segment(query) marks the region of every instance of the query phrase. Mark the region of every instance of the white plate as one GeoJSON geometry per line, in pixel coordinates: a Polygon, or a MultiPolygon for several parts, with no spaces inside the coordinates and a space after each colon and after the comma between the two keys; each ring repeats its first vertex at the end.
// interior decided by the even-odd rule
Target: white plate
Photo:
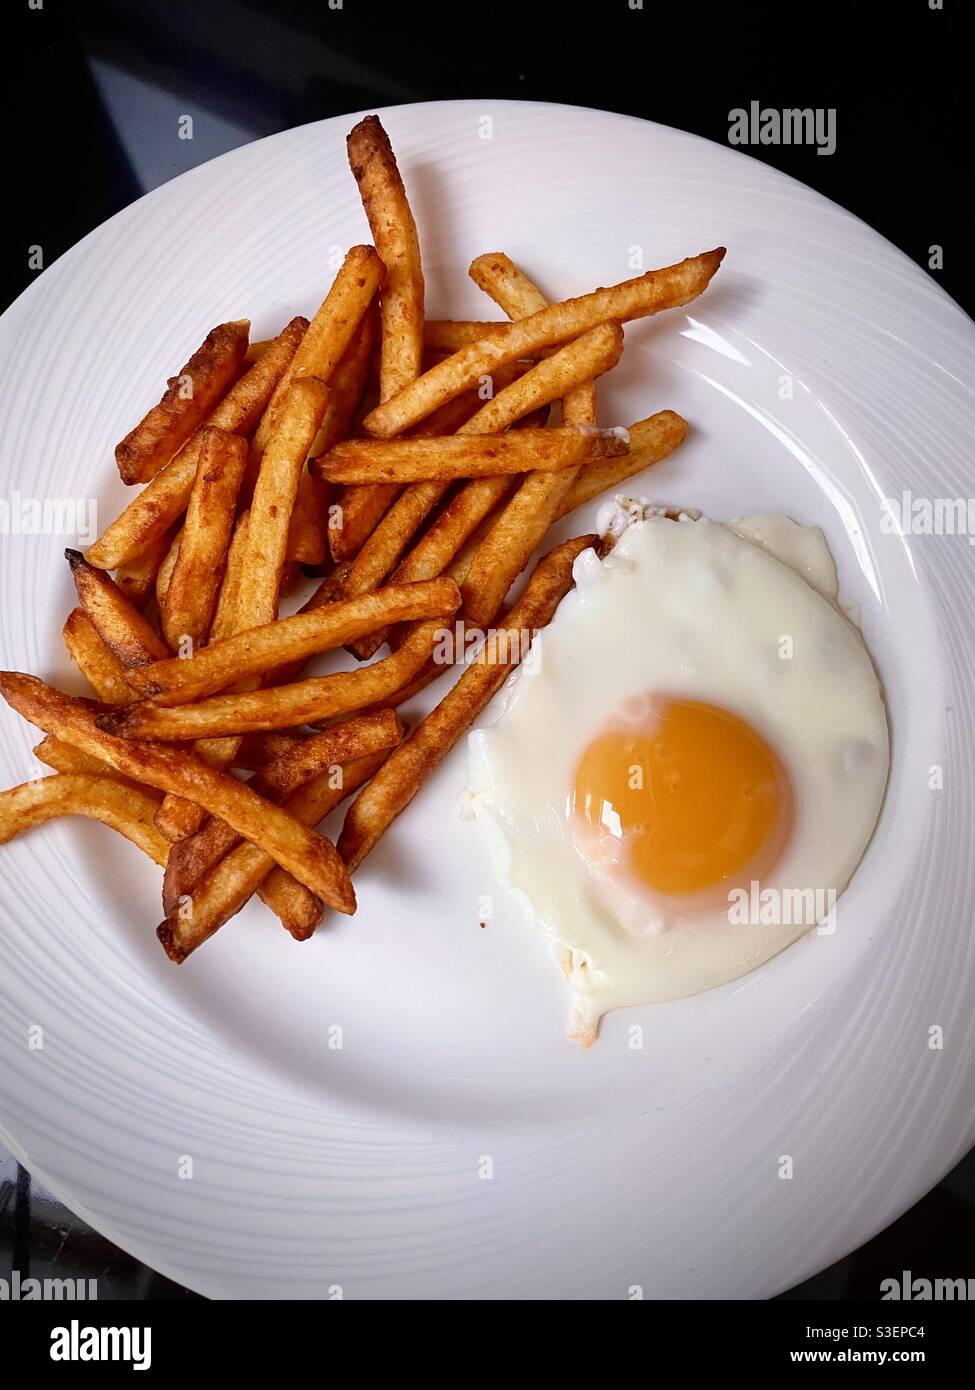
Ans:
{"type": "MultiPolygon", "coordinates": [[[[518,102],[460,101],[384,111],[421,227],[431,316],[490,313],[465,271],[475,253],[504,248],[553,295],[574,294],[721,243],[729,254],[710,292],[688,309],[628,327],[625,363],[601,394],[607,423],[674,406],[694,423],[688,444],[641,483],[653,500],[697,505],[716,517],[778,510],[824,527],[887,688],[893,737],[893,778],[877,835],[841,906],[837,935],[808,938],[741,982],[684,1002],[610,1017],[589,1054],[565,1041],[563,991],[545,950],[495,883],[476,828],[457,819],[465,756],[458,748],[360,873],[360,911],[299,947],[257,910],[249,910],[179,969],[157,947],[158,872],[104,828],[66,821],[30,833],[0,852],[4,888],[0,986],[0,1137],[82,1216],[153,1267],[210,1295],[397,1297],[603,1298],[768,1296],[815,1272],[887,1224],[932,1185],[974,1141],[975,949],[972,930],[974,552],[966,537],[884,534],[882,496],[967,497],[971,484],[973,337],[970,322],[934,283],[871,230],[811,191],[733,150],[622,116],[518,102]],[[643,1051],[627,1046],[632,1021],[644,1025],[643,1051]],[[493,895],[495,914],[483,930],[481,894],[493,895]],[[928,789],[933,764],[944,767],[944,790],[928,789]]],[[[352,115],[283,133],[188,173],[119,214],[45,272],[3,318],[0,496],[97,497],[104,523],[123,502],[110,450],[212,323],[249,313],[258,338],[318,304],[338,252],[368,234],[344,155],[352,115]]],[[[6,537],[1,548],[2,664],[72,682],[57,634],[73,599],[59,536],[6,537]]],[[[33,775],[31,730],[3,709],[0,754],[4,784],[33,775]]]]}

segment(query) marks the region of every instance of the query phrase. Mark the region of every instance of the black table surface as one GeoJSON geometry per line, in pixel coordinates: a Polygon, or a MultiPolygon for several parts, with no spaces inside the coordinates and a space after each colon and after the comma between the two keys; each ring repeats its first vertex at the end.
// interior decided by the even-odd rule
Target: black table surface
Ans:
{"type": "MultiPolygon", "coordinates": [[[[85,0],[24,0],[0,19],[8,61],[4,302],[9,302],[31,282],[27,247],[41,244],[47,265],[94,227],[149,189],[229,149],[295,125],[356,110],[406,102],[483,96],[561,102],[633,114],[727,143],[730,111],[751,105],[835,110],[836,149],[825,158],[808,146],[758,145],[747,152],[797,177],[865,220],[910,256],[965,307],[971,307],[968,227],[962,228],[962,197],[972,166],[963,6],[948,0],[722,6],[639,0],[601,0],[587,5],[513,4],[422,5],[371,0],[85,0]],[[194,140],[176,140],[174,113],[194,115],[194,140]],[[929,269],[934,246],[943,248],[941,269],[929,269]]],[[[187,1299],[197,1297],[147,1268],[95,1233],[0,1150],[0,1275],[97,1278],[102,1299],[187,1299]]],[[[876,1298],[880,1279],[896,1269],[966,1274],[975,1248],[975,1154],[880,1236],[782,1298],[876,1298]]]]}

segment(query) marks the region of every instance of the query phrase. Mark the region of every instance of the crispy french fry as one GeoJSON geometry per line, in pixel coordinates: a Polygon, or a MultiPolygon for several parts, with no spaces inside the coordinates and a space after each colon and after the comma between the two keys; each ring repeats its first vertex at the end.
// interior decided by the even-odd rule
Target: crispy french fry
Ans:
{"type": "Polygon", "coordinates": [[[243,512],[237,518],[227,553],[227,557],[210,631],[210,639],[213,643],[231,635],[237,630],[239,582],[246,552],[249,512],[243,512]]]}
{"type": "Polygon", "coordinates": [[[250,771],[260,771],[275,757],[292,747],[299,747],[308,735],[296,729],[267,733],[253,733],[242,737],[234,765],[239,768],[250,771]]]}
{"type": "Polygon", "coordinates": [[[32,749],[33,754],[40,761],[57,772],[107,776],[116,776],[114,769],[99,759],[84,753],[63,741],[48,735],[32,749]]]}
{"type": "Polygon", "coordinates": [[[683,442],[689,425],[681,416],[670,410],[664,410],[629,427],[630,448],[627,454],[617,459],[599,461],[580,470],[558,510],[556,519],[563,517],[588,502],[669,455],[683,442]]]}
{"type": "Polygon", "coordinates": [[[7,703],[32,724],[111,764],[116,770],[164,791],[191,798],[210,813],[228,822],[245,838],[262,847],[311,890],[342,912],[351,913],[355,908],[354,889],[332,846],[229,774],[214,770],[184,751],[118,739],[97,727],[101,707],[91,702],[73,699],[34,677],[15,672],[0,672],[0,692],[7,703]]]}
{"type": "Polygon", "coordinates": [[[424,323],[424,347],[433,354],[450,355],[469,345],[494,338],[502,341],[510,330],[511,325],[502,321],[428,320],[424,323]]]}
{"type": "Polygon", "coordinates": [[[718,248],[672,266],[657,270],[616,286],[555,304],[511,325],[503,340],[494,337],[466,346],[374,409],[363,419],[364,428],[371,434],[385,439],[398,435],[498,366],[574,338],[598,324],[611,320],[628,321],[691,302],[704,290],[721,263],[725,248],[718,248]]]}
{"type": "Polygon", "coordinates": [[[242,620],[239,626],[251,626],[273,621],[276,617],[282,572],[286,556],[289,525],[302,469],[322,419],[327,397],[327,387],[313,376],[292,380],[280,399],[273,426],[262,455],[260,470],[250,506],[246,540],[239,579],[237,604],[242,620]]]}
{"type": "Polygon", "coordinates": [[[347,140],[349,162],[359,190],[378,254],[386,268],[386,278],[379,295],[382,330],[380,365],[380,399],[387,399],[420,374],[423,341],[424,287],[417,230],[390,141],[377,116],[367,116],[354,127],[347,140]]]}
{"type": "MultiPolygon", "coordinates": [[[[358,552],[401,492],[400,485],[393,483],[354,484],[344,488],[332,509],[329,526],[329,543],[333,560],[338,564],[351,560],[358,552]]],[[[312,459],[312,468],[318,476],[316,461],[312,459]]]]}
{"type": "MultiPolygon", "coordinates": [[[[198,431],[169,463],[161,470],[86,553],[86,559],[100,569],[115,569],[145,552],[165,534],[186,508],[197,472],[201,439],[198,431]]],[[[257,426],[281,377],[292,358],[308,326],[307,319],[295,317],[255,364],[231,388],[207,419],[206,424],[248,437],[257,426]]]]}
{"type": "Polygon", "coordinates": [[[470,431],[446,437],[383,441],[351,440],[336,446],[329,454],[315,461],[322,477],[335,482],[365,481],[369,478],[410,482],[426,479],[450,479],[493,476],[537,470],[556,471],[593,458],[614,457],[626,452],[626,439],[617,431],[582,431],[574,427],[565,428],[511,431],[501,435],[476,435],[470,431]]]}
{"type": "Polygon", "coordinates": [[[275,417],[292,382],[307,375],[327,384],[336,370],[385,275],[385,267],[372,246],[352,246],[326,296],[311,322],[298,349],[281,379],[257,429],[251,452],[259,461],[275,428],[275,417]]]}
{"type": "MultiPolygon", "coordinates": [[[[449,482],[429,481],[407,486],[364,541],[355,558],[341,569],[328,576],[311,602],[315,604],[337,598],[347,598],[373,590],[388,576],[415,533],[449,488],[449,482]]],[[[432,416],[417,432],[417,437],[452,434],[480,408],[479,393],[471,392],[457,398],[432,416]]],[[[504,385],[516,374],[506,368],[504,385]]]]}
{"type": "MultiPolygon", "coordinates": [[[[403,737],[403,722],[391,711],[382,711],[351,720],[303,740],[271,761],[247,784],[258,794],[277,803],[317,775],[332,770],[337,787],[342,782],[342,766],[366,755],[394,747],[403,737]]],[[[211,817],[199,831],[173,846],[167,863],[163,889],[163,908],[167,916],[177,908],[182,897],[191,892],[209,869],[240,843],[240,836],[226,822],[211,817]]]]}
{"type": "Polygon", "coordinates": [[[160,798],[155,793],[111,777],[81,773],[62,773],[29,782],[0,793],[0,843],[5,843],[26,829],[57,817],[83,816],[106,824],[133,843],[157,863],[165,867],[169,845],[154,827],[153,817],[160,798]]]}
{"type": "Polygon", "coordinates": [[[122,593],[134,607],[143,610],[154,592],[159,569],[170,549],[174,536],[168,531],[163,533],[142,553],[118,568],[115,575],[115,582],[122,593]]]}
{"type": "Polygon", "coordinates": [[[198,703],[166,708],[147,700],[101,716],[99,727],[125,739],[156,739],[166,741],[209,739],[255,731],[278,729],[334,717],[375,705],[411,679],[432,653],[443,620],[435,619],[419,624],[395,654],[373,664],[356,669],[264,689],[213,696],[198,703]]]}
{"type": "MultiPolygon", "coordinates": [[[[196,888],[189,902],[180,905],[157,930],[157,935],[170,960],[180,964],[244,905],[275,867],[273,858],[255,844],[242,843],[212,868],[196,888]]],[[[335,788],[331,773],[320,774],[309,783],[293,792],[284,804],[283,811],[304,825],[317,825],[348,795],[366,780],[385,758],[386,753],[376,753],[352,763],[344,771],[343,787],[335,788]]]]}
{"type": "Polygon", "coordinates": [[[370,367],[379,335],[379,313],[378,304],[375,297],[366,310],[346,349],[329,379],[329,397],[322,423],[311,450],[312,455],[326,452],[336,443],[350,435],[356,422],[365,391],[370,367]]]}
{"type": "Polygon", "coordinates": [[[189,501],[177,556],[167,587],[161,615],[163,633],[171,650],[178,650],[188,641],[192,650],[205,641],[209,632],[233,527],[237,498],[247,461],[247,443],[242,437],[210,427],[201,430],[202,442],[197,475],[189,501]]]}
{"type": "Polygon", "coordinates": [[[65,551],[72,573],[79,601],[103,643],[125,669],[170,656],[169,648],[148,621],[125,597],[110,576],[88,564],[81,552],[69,549],[65,551]]]}
{"type": "Polygon", "coordinates": [[[310,472],[308,468],[302,468],[296,498],[290,521],[286,552],[287,562],[311,566],[321,566],[329,556],[327,533],[329,507],[333,491],[332,487],[310,472]]]}
{"type": "MultiPolygon", "coordinates": [[[[474,627],[486,627],[503,604],[507,591],[547,532],[579,469],[568,469],[559,474],[531,473],[518,487],[474,553],[463,586],[465,620],[474,627]]],[[[535,372],[551,372],[565,361],[562,418],[565,425],[592,426],[596,424],[595,378],[617,361],[623,347],[621,326],[614,322],[589,331],[537,367],[535,372]],[[568,361],[584,372],[587,363],[593,367],[581,381],[578,373],[572,378],[568,361]],[[600,334],[605,342],[605,357],[599,362],[600,334]]],[[[472,277],[512,319],[525,318],[546,308],[545,297],[508,257],[500,255],[471,266],[472,277]]]]}
{"type": "Polygon", "coordinates": [[[116,460],[122,480],[129,484],[148,481],[160,471],[186,442],[235,381],[243,364],[248,344],[249,321],[241,320],[220,325],[211,332],[176,377],[170,379],[163,397],[116,447],[116,460]]]}
{"type": "Polygon", "coordinates": [[[119,705],[127,703],[136,697],[134,690],[128,685],[125,668],[103,642],[87,614],[82,608],[74,608],[63,626],[63,636],[69,655],[92,687],[101,703],[119,705]]]}
{"type": "Polygon", "coordinates": [[[165,607],[166,599],[173,571],[177,562],[182,535],[182,525],[173,534],[169,547],[157,570],[155,584],[155,595],[158,609],[162,612],[165,607]]]}
{"type": "Polygon", "coordinates": [[[538,563],[525,589],[483,649],[433,711],[399,745],[367,787],[350,806],[338,842],[339,852],[352,870],[359,865],[391,823],[411,801],[427,779],[500,688],[512,668],[522,659],[535,631],[549,622],[563,596],[572,585],[572,565],[580,552],[597,542],[597,536],[587,535],[560,544],[538,563]]]}
{"type": "Polygon", "coordinates": [[[128,674],[130,682],[138,691],[163,706],[184,704],[222,690],[246,677],[273,670],[291,661],[306,661],[311,655],[336,648],[391,622],[450,616],[460,604],[460,591],[452,579],[442,577],[420,584],[390,587],[330,604],[208,644],[186,659],[172,658],[128,674]]]}

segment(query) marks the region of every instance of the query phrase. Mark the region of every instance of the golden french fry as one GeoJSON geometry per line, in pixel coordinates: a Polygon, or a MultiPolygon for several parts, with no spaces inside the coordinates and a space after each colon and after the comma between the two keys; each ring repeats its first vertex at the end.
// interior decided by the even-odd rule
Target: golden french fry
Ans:
{"type": "Polygon", "coordinates": [[[494,338],[502,341],[510,330],[511,325],[505,322],[458,320],[428,320],[424,323],[424,347],[433,354],[451,355],[469,345],[494,338]]]}
{"type": "Polygon", "coordinates": [[[116,447],[115,456],[122,480],[126,483],[147,482],[165,466],[186,442],[233,383],[240,372],[248,346],[249,321],[241,320],[220,325],[211,332],[176,377],[170,379],[163,397],[116,447]]]}
{"type": "MultiPolygon", "coordinates": [[[[316,377],[305,377],[291,381],[280,399],[273,426],[262,455],[260,469],[250,506],[246,541],[239,580],[237,606],[242,619],[237,628],[271,622],[276,618],[281,579],[286,557],[289,526],[300,477],[311,444],[319,428],[327,400],[327,387],[316,377]]],[[[307,335],[296,359],[307,341],[307,335]]]]}
{"type": "Polygon", "coordinates": [[[143,552],[116,570],[115,581],[119,589],[134,607],[143,610],[154,592],[159,569],[170,549],[174,536],[169,532],[164,532],[143,552]]]}
{"type": "Polygon", "coordinates": [[[725,253],[722,247],[671,266],[650,272],[624,283],[550,306],[512,325],[502,340],[495,336],[461,349],[369,412],[362,424],[369,433],[384,439],[398,435],[498,366],[574,338],[598,324],[613,320],[627,321],[686,304],[701,294],[718,268],[725,253]]]}
{"type": "Polygon", "coordinates": [[[363,316],[346,349],[329,379],[329,397],[322,423],[311,450],[312,455],[325,452],[352,432],[363,400],[371,364],[379,335],[379,312],[377,300],[373,299],[363,316]]]}
{"type": "Polygon", "coordinates": [[[582,431],[575,427],[511,431],[501,435],[477,435],[465,432],[446,437],[383,441],[371,440],[351,440],[337,446],[327,455],[315,461],[322,476],[331,481],[352,482],[372,479],[411,482],[426,479],[450,479],[494,476],[538,470],[556,471],[593,458],[614,457],[626,452],[626,439],[617,431],[582,431]]]}
{"type": "Polygon", "coordinates": [[[290,521],[286,550],[287,561],[298,565],[321,566],[329,556],[327,534],[329,507],[333,491],[332,487],[310,472],[308,468],[303,468],[299,480],[298,489],[290,521]]]}
{"type": "Polygon", "coordinates": [[[110,576],[88,564],[81,552],[69,549],[65,551],[72,573],[79,601],[101,640],[125,669],[170,656],[169,648],[148,621],[125,597],[110,576]]]}
{"type": "Polygon", "coordinates": [[[597,536],[587,535],[560,544],[540,561],[521,595],[475,659],[432,712],[400,744],[366,788],[350,806],[338,842],[339,851],[351,870],[360,864],[394,819],[403,811],[433,771],[501,687],[509,673],[524,656],[535,630],[545,625],[572,584],[572,565],[580,552],[597,542],[597,536]]]}
{"type": "Polygon", "coordinates": [[[581,469],[559,507],[556,520],[562,517],[669,455],[684,441],[688,427],[687,422],[673,411],[664,410],[629,427],[630,448],[627,454],[617,459],[599,461],[581,469]]]}
{"type": "Polygon", "coordinates": [[[169,547],[157,570],[155,584],[155,595],[158,608],[160,612],[164,610],[170,582],[172,574],[179,556],[179,551],[182,535],[182,525],[173,534],[169,547]]]}
{"type": "Polygon", "coordinates": [[[187,797],[227,822],[245,838],[262,847],[311,890],[342,912],[351,913],[355,908],[354,889],[332,845],[230,775],[211,768],[182,750],[136,743],[117,738],[97,727],[100,706],[71,698],[34,677],[16,672],[0,672],[0,693],[10,706],[36,726],[111,764],[116,770],[164,791],[187,797]]]}
{"type": "MultiPolygon", "coordinates": [[[[559,474],[531,473],[524,479],[474,553],[463,586],[465,620],[474,627],[486,627],[502,605],[509,588],[543,538],[579,470],[570,468],[559,474]]],[[[596,424],[595,377],[614,364],[622,351],[622,330],[617,323],[597,327],[566,346],[535,370],[546,373],[558,368],[561,359],[572,359],[577,366],[588,359],[594,369],[585,374],[588,379],[571,378],[567,369],[564,376],[562,418],[565,425],[592,426],[596,424]],[[601,334],[606,343],[607,355],[602,363],[592,360],[598,356],[601,334]]],[[[507,256],[499,255],[471,267],[472,277],[512,319],[525,318],[546,308],[546,300],[537,287],[507,256]]]]}
{"type": "Polygon", "coordinates": [[[460,592],[453,580],[441,577],[425,583],[390,587],[320,607],[209,644],[185,659],[171,658],[129,674],[129,680],[136,690],[163,706],[185,704],[224,689],[238,681],[340,646],[391,622],[450,616],[460,604],[460,592]]]}
{"type": "Polygon", "coordinates": [[[201,432],[202,441],[197,476],[190,496],[178,551],[166,590],[161,616],[163,633],[171,650],[178,650],[189,640],[191,651],[205,641],[210,629],[234,522],[237,498],[247,461],[247,443],[242,437],[207,426],[201,432]]]}
{"type": "Polygon", "coordinates": [[[0,843],[5,843],[26,829],[57,817],[83,816],[106,824],[133,843],[157,863],[165,867],[169,845],[154,827],[153,816],[159,802],[159,795],[115,778],[87,773],[59,773],[0,792],[0,843]]]}
{"type": "Polygon", "coordinates": [[[385,267],[372,246],[352,246],[329,291],[310,324],[298,349],[281,379],[256,431],[252,453],[259,461],[275,428],[275,417],[292,382],[307,375],[327,384],[336,370],[385,275],[385,267]]]}
{"type": "MultiPolygon", "coordinates": [[[[382,711],[351,720],[303,740],[274,759],[248,783],[252,790],[277,803],[322,772],[332,771],[337,785],[341,784],[343,766],[363,756],[394,747],[403,737],[402,721],[391,711],[382,711]]],[[[167,916],[178,907],[180,899],[191,892],[209,869],[240,843],[240,836],[224,821],[211,817],[200,830],[172,847],[167,864],[163,890],[163,908],[167,916]]]]}
{"type": "MultiPolygon", "coordinates": [[[[170,960],[180,964],[243,906],[274,869],[274,859],[255,844],[243,843],[210,869],[193,893],[189,902],[179,906],[157,930],[157,935],[170,960]]],[[[344,769],[343,787],[335,788],[331,773],[320,774],[309,783],[293,792],[281,810],[306,826],[318,825],[333,808],[368,778],[385,757],[386,753],[377,753],[361,759],[344,769]]]]}
{"type": "Polygon", "coordinates": [[[432,652],[443,620],[435,619],[419,624],[395,654],[373,664],[356,669],[269,688],[213,696],[198,703],[166,708],[146,699],[100,717],[99,727],[125,739],[156,739],[166,741],[208,739],[310,723],[374,706],[412,678],[432,652]]]}
{"type": "Polygon", "coordinates": [[[40,761],[57,772],[106,776],[116,776],[114,770],[102,760],[86,754],[59,739],[48,735],[32,749],[33,754],[40,761]]]}
{"type": "MultiPolygon", "coordinates": [[[[333,560],[338,564],[351,560],[358,552],[401,492],[399,484],[368,483],[351,485],[343,490],[332,510],[329,526],[329,544],[333,560]]],[[[312,469],[318,474],[316,462],[313,458],[312,469]]]]}
{"type": "MultiPolygon", "coordinates": [[[[115,569],[142,554],[161,539],[186,508],[197,472],[201,439],[198,431],[166,466],[162,469],[86,552],[86,560],[100,569],[115,569]]],[[[248,437],[257,426],[279,381],[308,327],[307,319],[295,317],[255,364],[230,389],[208,418],[206,424],[248,437]]]]}
{"type": "Polygon", "coordinates": [[[136,698],[136,693],[128,684],[124,667],[103,642],[87,614],[82,608],[75,608],[69,615],[63,627],[63,636],[69,655],[92,687],[101,703],[120,706],[136,698]]]}
{"type": "Polygon", "coordinates": [[[246,551],[249,512],[245,511],[238,516],[228,548],[226,561],[210,631],[210,641],[215,642],[233,634],[237,629],[239,584],[246,551]]]}
{"type": "Polygon", "coordinates": [[[387,399],[419,375],[423,343],[424,287],[417,230],[390,141],[377,116],[367,116],[354,127],[347,140],[349,162],[358,187],[379,257],[387,269],[380,295],[382,333],[380,363],[380,399],[387,399]]]}

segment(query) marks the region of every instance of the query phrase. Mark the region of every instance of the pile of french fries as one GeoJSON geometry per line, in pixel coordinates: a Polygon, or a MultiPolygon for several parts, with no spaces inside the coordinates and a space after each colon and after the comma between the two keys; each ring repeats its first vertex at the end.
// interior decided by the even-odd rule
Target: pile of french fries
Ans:
{"type": "Polygon", "coordinates": [[[69,654],[92,688],[92,699],[74,698],[27,674],[0,673],[0,690],[8,704],[46,735],[34,754],[55,773],[0,793],[0,841],[58,815],[86,815],[111,826],[164,868],[163,921],[156,932],[170,959],[181,963],[257,893],[297,941],[309,938],[329,908],[348,915],[357,906],[351,875],[525,655],[523,637],[546,625],[572,583],[573,559],[598,539],[587,533],[557,546],[539,561],[517,600],[506,610],[507,593],[555,521],[671,453],[686,435],[686,421],[667,409],[622,430],[598,428],[595,380],[620,361],[624,322],[688,303],[703,292],[722,260],[724,248],[552,305],[506,255],[479,255],[469,274],[508,318],[505,322],[427,321],[417,229],[389,140],[377,117],[369,116],[348,137],[349,159],[375,244],[352,247],[313,319],[295,318],[271,341],[250,344],[247,320],[217,326],[115,452],[121,478],[143,488],[86,553],[67,551],[78,599],[63,628],[69,654]],[[435,656],[445,622],[493,634],[429,715],[407,732],[397,708],[449,668],[435,656]],[[343,646],[359,660],[355,668],[317,677],[303,674],[310,657],[343,646]],[[280,598],[310,575],[318,586],[294,616],[279,617],[280,598]],[[335,845],[315,828],[354,792],[335,845]]]}

